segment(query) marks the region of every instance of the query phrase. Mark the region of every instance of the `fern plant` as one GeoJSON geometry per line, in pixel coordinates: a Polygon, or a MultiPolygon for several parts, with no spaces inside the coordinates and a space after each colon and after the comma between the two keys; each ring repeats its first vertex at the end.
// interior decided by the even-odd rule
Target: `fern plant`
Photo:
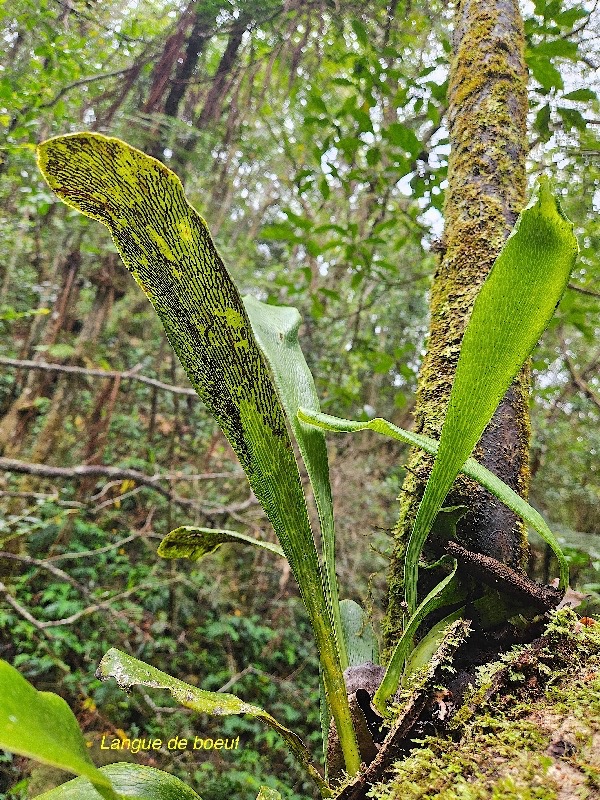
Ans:
{"type": "MultiPolygon", "coordinates": [[[[439,442],[401,429],[382,419],[356,423],[322,414],[312,377],[297,341],[301,317],[295,308],[270,306],[250,297],[242,298],[216,250],[205,222],[186,200],[180,180],[165,165],[121,141],[88,132],[54,138],[40,145],[37,160],[44,176],[61,201],[107,226],[123,261],[156,310],[172,345],[192,384],[226,435],[275,531],[280,547],[234,531],[181,527],[165,536],[158,553],[165,558],[200,558],[227,542],[257,545],[288,559],[314,632],[321,667],[323,746],[333,721],[347,776],[355,776],[363,761],[343,676],[347,666],[376,659],[375,637],[362,610],[355,603],[340,599],[335,567],[335,533],[324,431],[356,431],[370,429],[435,454],[434,466],[414,524],[405,561],[406,623],[373,699],[374,709],[385,716],[408,666],[422,664],[442,641],[446,627],[461,616],[461,592],[455,560],[445,557],[450,569],[441,582],[418,604],[418,572],[421,553],[433,526],[444,520],[455,521],[464,510],[443,509],[444,500],[459,471],[480,482],[539,533],[555,553],[560,567],[559,586],[565,590],[568,580],[567,564],[554,536],[539,514],[503,482],[469,456],[507,389],[530,354],[564,292],[578,250],[574,234],[545,178],[541,180],[479,293],[463,341],[447,414],[439,442]],[[307,471],[318,510],[320,537],[311,528],[288,423],[307,471]],[[431,611],[451,602],[455,609],[415,649],[412,644],[420,624],[431,611]]],[[[140,767],[122,764],[99,772],[85,761],[70,717],[71,738],[58,756],[44,748],[42,718],[54,701],[46,697],[29,702],[41,747],[26,749],[18,732],[29,723],[0,701],[0,744],[10,750],[57,764],[81,776],[45,798],[140,797],[198,796],[190,789],[173,789],[172,778],[155,770],[138,780],[140,767]]],[[[334,797],[340,788],[325,779],[298,737],[264,710],[236,697],[197,689],[113,649],[103,657],[98,674],[102,679],[114,678],[125,690],[136,684],[166,689],[184,706],[208,714],[252,714],[277,730],[312,778],[321,797],[334,797]]],[[[19,677],[8,669],[4,679],[25,691],[19,677]]],[[[259,797],[267,800],[277,795],[264,787],[259,797]]],[[[66,720],[68,708],[59,709],[66,720]]]]}

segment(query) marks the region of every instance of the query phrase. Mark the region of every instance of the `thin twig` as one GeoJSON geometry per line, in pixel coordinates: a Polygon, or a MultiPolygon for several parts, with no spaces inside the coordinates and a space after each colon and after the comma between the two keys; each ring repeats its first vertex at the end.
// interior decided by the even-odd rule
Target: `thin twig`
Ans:
{"type": "Polygon", "coordinates": [[[69,560],[81,558],[90,558],[103,553],[120,548],[130,542],[140,538],[146,538],[163,539],[159,534],[135,533],[116,542],[97,549],[59,554],[48,557],[47,561],[69,560]]]}
{"type": "Polygon", "coordinates": [[[44,501],[52,502],[62,507],[75,508],[86,508],[85,504],[81,502],[61,500],[56,492],[52,494],[36,492],[26,492],[18,491],[0,490],[0,497],[11,497],[27,499],[46,500],[44,501]]]}
{"type": "MultiPolygon", "coordinates": [[[[38,621],[40,629],[70,625],[77,621],[82,617],[110,607],[115,602],[123,599],[143,589],[150,588],[156,589],[166,584],[141,583],[134,587],[121,593],[112,596],[103,601],[98,602],[78,611],[67,617],[56,620],[51,620],[42,622],[38,621]]],[[[169,578],[169,584],[172,585],[172,580],[169,578]]]]}
{"type": "Polygon", "coordinates": [[[231,687],[236,683],[243,677],[248,674],[259,674],[260,671],[256,669],[251,665],[249,665],[239,672],[235,674],[222,686],[215,691],[222,693],[228,692],[231,687]]]}
{"type": "MultiPolygon", "coordinates": [[[[559,395],[555,398],[551,407],[546,416],[548,422],[552,422],[557,416],[561,404],[573,390],[581,389],[574,380],[571,373],[571,380],[564,385],[559,395]]],[[[585,381],[589,376],[593,376],[598,370],[600,363],[600,351],[592,359],[579,373],[579,378],[585,381]]],[[[562,333],[562,328],[559,328],[558,335],[560,342],[563,355],[566,359],[568,348],[562,333]]],[[[567,368],[570,372],[568,363],[567,368]]]]}
{"type": "Polygon", "coordinates": [[[120,494],[108,499],[97,505],[92,509],[92,513],[96,514],[103,509],[112,505],[120,504],[121,501],[134,496],[145,488],[142,486],[138,486],[122,494],[120,494]]]}
{"type": "Polygon", "coordinates": [[[600,396],[596,394],[592,388],[577,370],[571,359],[565,351],[564,359],[570,374],[573,384],[586,396],[591,400],[594,405],[600,409],[600,396]]]}
{"type": "Polygon", "coordinates": [[[155,716],[158,722],[161,722],[161,714],[171,714],[180,712],[184,712],[190,713],[190,709],[183,709],[178,706],[169,707],[161,706],[157,706],[149,695],[138,686],[138,690],[144,700],[155,716]]]}
{"type": "MultiPolygon", "coordinates": [[[[208,480],[234,478],[239,479],[243,475],[242,471],[237,471],[233,472],[210,473],[192,474],[192,475],[179,472],[163,474],[159,474],[158,478],[152,475],[152,479],[170,481],[185,481],[208,480]]],[[[93,502],[100,499],[106,494],[109,489],[122,484],[122,479],[119,479],[107,482],[101,490],[90,498],[93,502]]]]}
{"type": "Polygon", "coordinates": [[[40,105],[39,108],[44,109],[53,107],[61,98],[71,90],[80,86],[86,85],[93,82],[126,74],[130,72],[132,68],[128,67],[123,69],[91,76],[77,80],[62,87],[58,93],[50,100],[40,105]]]}
{"type": "Polygon", "coordinates": [[[600,292],[597,292],[588,288],[577,285],[576,284],[568,283],[568,288],[569,288],[579,293],[597,298],[600,298],[600,292]]]}
{"type": "Polygon", "coordinates": [[[70,575],[47,561],[34,558],[29,556],[17,554],[5,551],[0,551],[0,558],[17,561],[29,565],[47,570],[60,579],[70,584],[79,591],[83,593],[87,592],[86,588],[70,575]]]}
{"type": "MultiPolygon", "coordinates": [[[[119,595],[116,595],[100,603],[91,606],[64,619],[47,621],[41,621],[31,615],[29,611],[21,605],[10,593],[4,583],[0,582],[0,592],[3,592],[7,603],[21,616],[50,639],[54,639],[54,635],[47,629],[56,626],[69,625],[76,621],[83,616],[94,612],[98,610],[105,609],[109,613],[119,618],[123,618],[122,614],[110,606],[112,602],[125,596],[131,594],[138,589],[143,588],[143,584],[140,585],[119,595]]],[[[147,634],[134,623],[130,620],[126,620],[129,626],[136,630],[137,633],[147,640],[147,634]]]]}
{"type": "Polygon", "coordinates": [[[598,0],[596,0],[592,8],[584,19],[582,23],[578,26],[566,32],[559,37],[561,39],[570,39],[587,28],[593,18],[594,13],[598,6],[598,0]]]}
{"type": "Polygon", "coordinates": [[[0,581],[0,592],[4,593],[6,601],[17,613],[39,630],[44,632],[44,634],[52,638],[52,634],[50,634],[44,630],[45,626],[44,623],[32,616],[29,611],[19,604],[17,600],[11,595],[4,583],[0,581]]]}

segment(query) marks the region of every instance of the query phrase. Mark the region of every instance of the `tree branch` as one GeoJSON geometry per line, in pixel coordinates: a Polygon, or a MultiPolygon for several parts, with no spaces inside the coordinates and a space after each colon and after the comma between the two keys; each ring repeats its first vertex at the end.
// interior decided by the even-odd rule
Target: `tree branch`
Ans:
{"type": "Polygon", "coordinates": [[[21,369],[32,369],[71,374],[75,374],[110,379],[134,380],[171,393],[189,396],[195,399],[200,399],[194,389],[190,387],[183,387],[165,383],[155,379],[140,375],[131,370],[123,372],[110,370],[95,369],[37,361],[16,359],[0,356],[0,364],[11,366],[21,369]]]}
{"type": "Polygon", "coordinates": [[[458,560],[461,567],[478,580],[482,581],[488,585],[498,589],[504,594],[508,594],[537,607],[545,611],[557,607],[565,592],[538,584],[526,575],[515,570],[491,557],[470,551],[451,540],[446,546],[446,551],[458,560]]]}
{"type": "Polygon", "coordinates": [[[68,508],[85,508],[87,504],[76,501],[69,501],[61,500],[57,491],[51,494],[49,493],[0,490],[0,497],[11,497],[44,501],[53,502],[57,505],[68,508]]]}
{"type": "Polygon", "coordinates": [[[588,397],[596,407],[600,409],[600,396],[598,396],[580,373],[576,370],[575,366],[569,356],[565,352],[564,359],[574,385],[588,397]]]}
{"type": "Polygon", "coordinates": [[[46,561],[34,558],[29,556],[12,553],[5,551],[0,551],[0,559],[6,559],[16,561],[47,570],[62,581],[68,583],[84,594],[88,592],[85,587],[75,579],[61,569],[46,561]]]}
{"type": "Polygon", "coordinates": [[[4,583],[0,581],[0,592],[4,593],[6,601],[18,614],[39,630],[44,632],[46,636],[53,638],[53,635],[44,630],[44,624],[31,615],[29,611],[19,604],[17,600],[11,595],[4,583]]]}
{"type": "Polygon", "coordinates": [[[131,71],[131,67],[126,68],[106,73],[99,74],[83,78],[75,81],[62,87],[52,100],[43,103],[38,107],[41,109],[51,108],[66,94],[71,90],[80,86],[101,80],[126,74],[131,71]]]}
{"type": "Polygon", "coordinates": [[[50,556],[46,559],[46,563],[61,560],[69,560],[81,558],[91,558],[103,553],[119,549],[131,541],[141,538],[150,538],[162,540],[163,537],[157,534],[145,533],[134,533],[129,536],[103,547],[91,550],[62,553],[50,556]]]}
{"type": "Polygon", "coordinates": [[[596,298],[600,298],[600,293],[585,287],[582,287],[572,283],[568,283],[568,288],[585,295],[591,296],[596,298]]]}
{"type": "MultiPolygon", "coordinates": [[[[20,605],[18,601],[11,595],[4,583],[0,582],[0,592],[4,593],[7,603],[21,616],[33,625],[39,630],[50,636],[46,631],[47,628],[70,625],[77,621],[82,617],[103,609],[110,609],[111,603],[125,598],[140,590],[147,588],[159,588],[162,584],[141,583],[134,587],[111,597],[80,610],[67,617],[56,620],[41,621],[31,615],[27,609],[20,605]]],[[[169,585],[173,585],[173,580],[169,578],[169,585]]],[[[175,577],[175,581],[179,580],[175,577]]]]}
{"type": "Polygon", "coordinates": [[[44,478],[55,478],[69,480],[77,480],[87,477],[106,477],[122,480],[131,480],[162,495],[170,501],[184,507],[199,508],[205,515],[214,516],[244,510],[257,502],[252,493],[246,500],[226,506],[215,506],[211,508],[199,504],[194,500],[181,497],[165,487],[159,485],[159,481],[168,480],[209,479],[217,477],[238,477],[238,473],[209,473],[202,475],[189,476],[182,474],[155,475],[151,476],[133,469],[98,465],[80,465],[72,467],[58,467],[42,464],[25,462],[14,459],[0,457],[0,470],[31,475],[44,478]]]}

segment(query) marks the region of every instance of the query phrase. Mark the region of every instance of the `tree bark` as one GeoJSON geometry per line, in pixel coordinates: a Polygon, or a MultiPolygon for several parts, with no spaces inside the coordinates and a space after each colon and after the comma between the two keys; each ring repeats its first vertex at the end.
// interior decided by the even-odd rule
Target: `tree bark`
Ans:
{"type": "MultiPolygon", "coordinates": [[[[168,89],[172,72],[182,52],[186,39],[187,30],[198,18],[195,14],[195,5],[192,1],[182,13],[175,30],[166,41],[161,55],[154,67],[151,78],[152,82],[148,96],[141,110],[144,113],[153,113],[160,109],[164,96],[168,89]]],[[[179,66],[180,70],[183,65],[185,58],[179,66]]]]}
{"type": "Polygon", "coordinates": [[[201,111],[194,123],[195,127],[202,129],[208,122],[219,119],[227,85],[227,78],[232,71],[245,33],[250,23],[249,19],[243,17],[232,28],[227,44],[212,80],[210,88],[201,111]]]}
{"type": "MultiPolygon", "coordinates": [[[[199,59],[214,31],[215,19],[218,9],[210,4],[206,9],[200,2],[192,2],[183,12],[176,31],[167,41],[162,55],[153,73],[153,83],[147,100],[143,108],[146,113],[156,112],[161,107],[163,96],[167,94],[161,111],[166,117],[177,118],[181,103],[187,92],[190,81],[197,67],[199,59]],[[191,24],[191,30],[186,40],[186,33],[191,24]]],[[[154,141],[147,149],[150,154],[159,159],[162,157],[168,136],[168,131],[162,129],[160,125],[156,125],[153,130],[154,141]]]]}
{"type": "MultiPolygon", "coordinates": [[[[35,413],[34,401],[44,393],[48,385],[48,376],[40,376],[31,372],[20,395],[16,398],[0,421],[0,455],[14,455],[18,453],[27,432],[28,426],[35,413]]],[[[49,321],[40,344],[47,347],[56,342],[61,330],[67,329],[66,321],[76,304],[80,288],[77,280],[81,265],[80,243],[60,262],[57,279],[62,279],[62,284],[49,321]]],[[[37,355],[36,360],[41,360],[41,350],[37,355]]]]}
{"type": "Polygon", "coordinates": [[[215,13],[203,9],[200,3],[195,6],[195,20],[187,42],[182,62],[178,64],[175,75],[172,81],[169,93],[166,99],[164,109],[165,115],[175,118],[178,114],[180,104],[187,91],[189,82],[196,68],[200,55],[210,38],[215,21],[215,13]]]}
{"type": "MultiPolygon", "coordinates": [[[[415,413],[415,430],[439,439],[463,335],[476,296],[525,201],[525,179],[527,92],[523,24],[517,0],[461,0],[457,3],[448,95],[451,150],[445,208],[445,230],[440,250],[442,254],[431,290],[429,342],[419,375],[415,413]]],[[[466,505],[469,511],[457,527],[457,539],[468,549],[491,557],[521,571],[526,564],[527,548],[523,527],[516,516],[478,485],[462,477],[457,480],[445,505],[466,505]]],[[[528,457],[530,433],[528,411],[529,373],[526,367],[506,394],[473,455],[524,497],[527,493],[529,477],[528,457]]],[[[405,547],[433,460],[418,450],[411,454],[401,497],[399,518],[394,535],[394,548],[388,582],[389,592],[385,634],[388,646],[394,643],[403,624],[403,562],[405,547]]]]}

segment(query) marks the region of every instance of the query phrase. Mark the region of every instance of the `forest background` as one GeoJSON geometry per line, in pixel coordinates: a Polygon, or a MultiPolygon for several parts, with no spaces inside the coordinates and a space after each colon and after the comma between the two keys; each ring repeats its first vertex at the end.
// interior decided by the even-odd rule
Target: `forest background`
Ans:
{"type": "MultiPolygon", "coordinates": [[[[187,778],[207,800],[254,799],[262,782],[292,800],[308,796],[302,776],[272,732],[245,718],[198,719],[140,690],[126,698],[113,682],[101,684],[93,675],[102,654],[113,645],[203,688],[229,690],[266,708],[319,751],[318,665],[307,621],[286,563],[266,552],[225,547],[198,565],[158,560],[156,549],[164,534],[181,523],[234,528],[264,538],[274,537],[225,439],[187,382],[153,311],[125,271],[105,230],[58,203],[37,172],[34,145],[49,136],[85,129],[116,135],[164,161],[182,177],[189,198],[205,218],[239,287],[267,301],[298,306],[303,316],[302,341],[325,412],[356,419],[381,416],[408,428],[427,328],[427,297],[440,245],[448,147],[445,113],[452,5],[445,2],[303,0],[14,0],[0,9],[3,46],[0,58],[0,214],[0,653],[39,688],[57,691],[68,700],[102,764],[101,736],[240,737],[240,749],[226,753],[162,752],[128,757],[187,778]]],[[[600,610],[599,455],[600,180],[598,2],[524,2],[530,76],[530,177],[550,173],[579,236],[581,254],[570,285],[533,358],[531,501],[553,525],[570,559],[573,586],[586,593],[588,613],[600,610]]],[[[329,441],[337,522],[340,580],[345,592],[382,618],[391,536],[408,453],[402,446],[366,433],[329,441]]],[[[66,778],[19,758],[0,755],[0,794],[17,800],[35,795],[66,778]]],[[[532,575],[545,582],[557,573],[551,554],[533,537],[532,575]]]]}

